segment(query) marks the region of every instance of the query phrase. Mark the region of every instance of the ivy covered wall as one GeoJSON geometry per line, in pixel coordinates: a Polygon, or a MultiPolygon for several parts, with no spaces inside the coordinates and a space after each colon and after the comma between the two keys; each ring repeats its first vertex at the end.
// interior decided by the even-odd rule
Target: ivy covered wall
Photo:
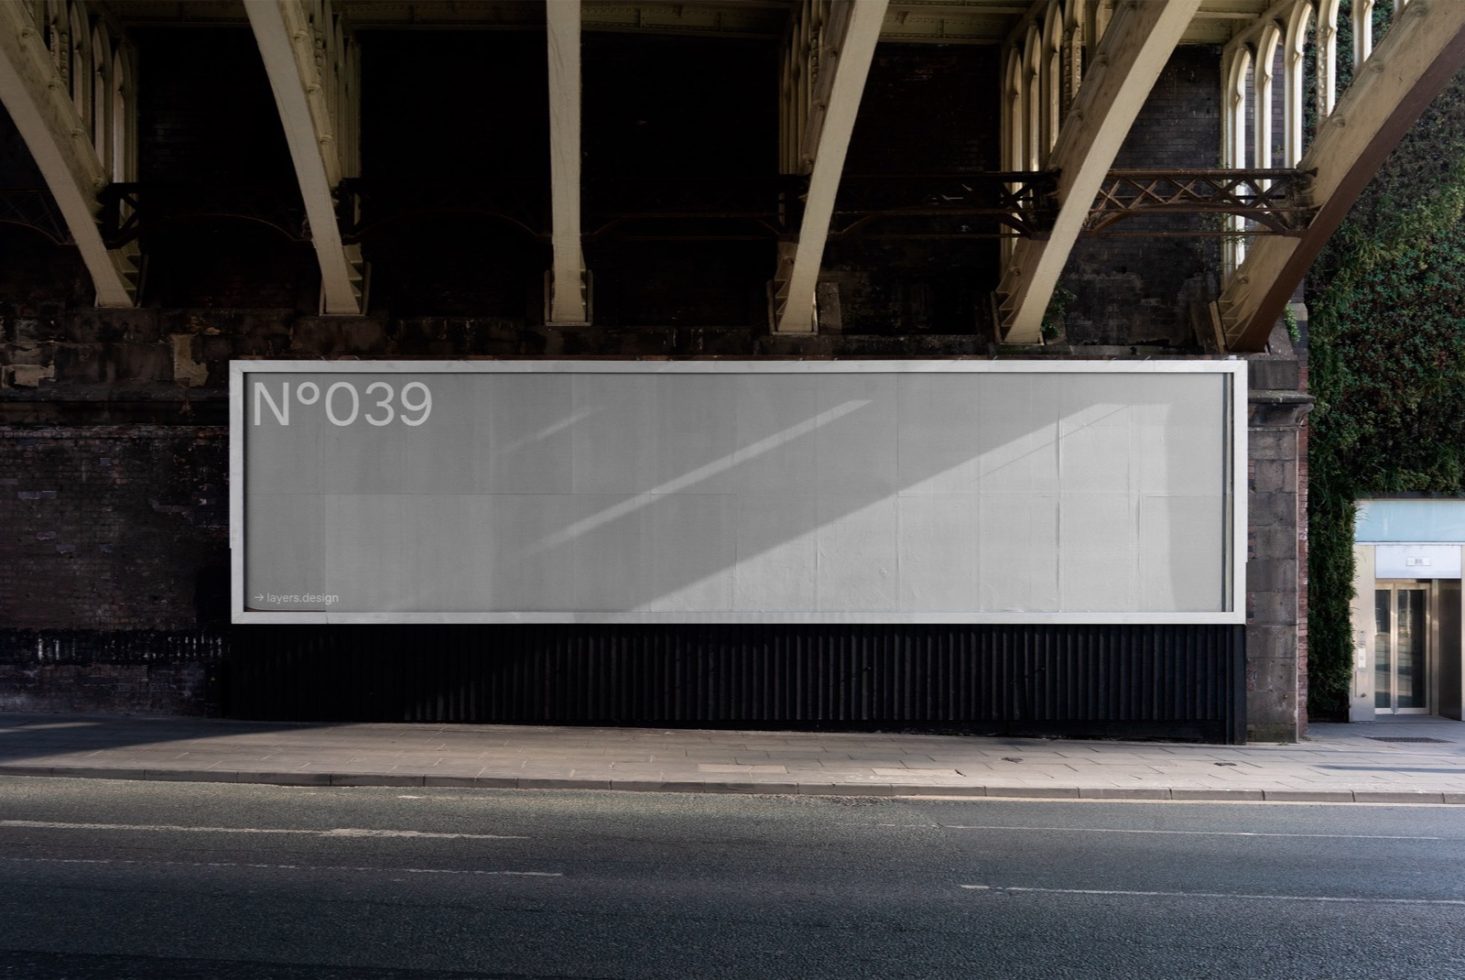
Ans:
{"type": "Polygon", "coordinates": [[[1416,123],[1319,259],[1308,281],[1310,381],[1317,403],[1311,418],[1309,502],[1310,568],[1309,615],[1310,658],[1309,709],[1313,719],[1346,718],[1352,661],[1349,614],[1353,574],[1352,540],[1356,499],[1405,493],[1465,494],[1465,76],[1462,72],[1416,123]]]}

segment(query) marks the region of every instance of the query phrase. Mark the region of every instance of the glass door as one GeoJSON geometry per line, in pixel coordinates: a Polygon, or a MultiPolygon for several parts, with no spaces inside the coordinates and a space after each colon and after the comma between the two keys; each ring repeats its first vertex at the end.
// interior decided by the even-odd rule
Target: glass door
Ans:
{"type": "Polygon", "coordinates": [[[1426,665],[1429,626],[1427,612],[1427,586],[1421,583],[1393,583],[1380,585],[1375,591],[1375,713],[1426,713],[1428,709],[1426,665]]]}
{"type": "Polygon", "coordinates": [[[1376,713],[1393,712],[1393,619],[1394,593],[1392,588],[1385,587],[1376,589],[1375,598],[1375,640],[1374,644],[1375,670],[1374,684],[1376,713]]]}

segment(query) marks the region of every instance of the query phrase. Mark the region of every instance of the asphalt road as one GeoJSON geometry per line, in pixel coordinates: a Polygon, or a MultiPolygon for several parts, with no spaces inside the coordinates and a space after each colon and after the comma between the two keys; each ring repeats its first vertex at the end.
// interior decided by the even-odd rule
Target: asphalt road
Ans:
{"type": "Polygon", "coordinates": [[[1465,978],[1465,807],[941,801],[463,790],[331,789],[10,778],[0,780],[0,977],[398,978],[703,977],[1284,977],[1465,978]]]}

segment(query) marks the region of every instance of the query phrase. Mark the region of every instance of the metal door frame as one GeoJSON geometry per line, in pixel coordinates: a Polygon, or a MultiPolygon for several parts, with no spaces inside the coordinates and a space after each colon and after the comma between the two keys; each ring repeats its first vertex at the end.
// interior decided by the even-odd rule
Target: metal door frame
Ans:
{"type": "MultiPolygon", "coordinates": [[[[1412,579],[1375,580],[1375,591],[1388,591],[1390,595],[1389,648],[1390,655],[1389,674],[1389,708],[1377,706],[1377,671],[1375,666],[1374,715],[1428,715],[1432,712],[1433,634],[1435,619],[1432,609],[1435,590],[1431,581],[1412,579]],[[1424,669],[1420,682],[1425,706],[1400,708],[1398,704],[1398,623],[1398,593],[1407,591],[1423,592],[1425,624],[1419,634],[1422,639],[1422,656],[1419,661],[1424,669]]],[[[1375,621],[1375,636],[1380,632],[1375,621]]]]}

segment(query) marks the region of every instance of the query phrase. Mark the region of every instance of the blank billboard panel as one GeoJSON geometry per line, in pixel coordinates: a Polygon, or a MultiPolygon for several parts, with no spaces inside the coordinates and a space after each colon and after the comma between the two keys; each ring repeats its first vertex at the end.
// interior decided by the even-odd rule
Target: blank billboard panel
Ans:
{"type": "Polygon", "coordinates": [[[251,362],[232,364],[234,619],[247,622],[1240,622],[1238,552],[1245,526],[1238,462],[1244,461],[1244,364],[1237,362],[720,361],[716,362],[251,362]]]}

